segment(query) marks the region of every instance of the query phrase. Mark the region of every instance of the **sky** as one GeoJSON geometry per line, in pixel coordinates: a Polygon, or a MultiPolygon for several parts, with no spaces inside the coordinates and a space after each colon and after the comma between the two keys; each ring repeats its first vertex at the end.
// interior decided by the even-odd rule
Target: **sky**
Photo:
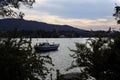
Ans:
{"type": "Polygon", "coordinates": [[[21,11],[25,13],[25,15],[24,19],[30,20],[41,21],[39,22],[44,22],[52,24],[69,25],[82,29],[91,30],[108,30],[109,27],[111,27],[115,29],[117,29],[119,25],[117,25],[117,24],[113,16],[112,16],[115,11],[114,9],[115,5],[116,2],[118,6],[119,4],[120,6],[120,0],[36,0],[36,3],[33,4],[33,8],[29,8],[22,5],[20,9],[21,11]]]}

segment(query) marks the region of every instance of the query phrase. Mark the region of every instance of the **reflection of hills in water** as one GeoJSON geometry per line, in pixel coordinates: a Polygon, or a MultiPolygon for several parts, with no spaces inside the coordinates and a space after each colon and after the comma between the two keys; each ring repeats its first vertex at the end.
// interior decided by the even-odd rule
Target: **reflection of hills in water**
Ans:
{"type": "Polygon", "coordinates": [[[12,29],[17,28],[21,30],[39,30],[37,29],[49,31],[53,30],[62,31],[71,31],[82,32],[86,32],[86,30],[84,30],[72,27],[73,26],[63,25],[57,25],[44,23],[42,22],[32,21],[20,19],[1,19],[0,22],[0,30],[14,30],[12,29]]]}

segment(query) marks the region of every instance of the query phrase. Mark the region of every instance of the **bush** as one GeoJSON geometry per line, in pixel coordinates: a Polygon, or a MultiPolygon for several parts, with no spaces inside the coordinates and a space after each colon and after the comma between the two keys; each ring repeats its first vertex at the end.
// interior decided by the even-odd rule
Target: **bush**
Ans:
{"type": "Polygon", "coordinates": [[[67,69],[71,69],[75,67],[79,67],[81,72],[80,73],[85,75],[83,75],[81,76],[82,80],[85,80],[89,78],[93,78],[97,80],[120,80],[120,48],[119,50],[120,42],[120,37],[117,36],[117,37],[113,39],[107,38],[102,38],[90,39],[85,43],[87,44],[84,44],[76,43],[76,48],[78,49],[74,50],[70,50],[74,52],[74,54],[70,55],[74,60],[70,68],[67,69]]]}
{"type": "Polygon", "coordinates": [[[47,74],[49,73],[49,69],[44,65],[48,64],[52,64],[52,61],[50,57],[48,56],[42,56],[39,54],[35,54],[37,53],[32,52],[31,42],[31,38],[30,40],[26,40],[21,38],[20,40],[10,39],[12,38],[9,38],[5,39],[0,39],[0,75],[1,73],[0,78],[0,80],[35,80],[44,79],[47,74]]]}

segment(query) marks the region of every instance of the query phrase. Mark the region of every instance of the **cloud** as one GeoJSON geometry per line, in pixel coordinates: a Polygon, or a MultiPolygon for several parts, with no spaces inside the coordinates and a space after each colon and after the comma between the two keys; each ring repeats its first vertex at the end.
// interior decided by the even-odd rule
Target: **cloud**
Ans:
{"type": "Polygon", "coordinates": [[[53,10],[61,9],[63,7],[59,4],[53,4],[56,2],[52,2],[55,0],[36,0],[36,4],[35,2],[34,7],[36,10],[44,11],[45,9],[47,11],[49,9],[55,9],[53,10]]]}
{"type": "Polygon", "coordinates": [[[36,0],[36,4],[34,4],[34,8],[39,11],[44,12],[45,12],[49,13],[53,15],[57,15],[61,17],[72,18],[88,18],[92,19],[104,17],[112,15],[113,12],[114,14],[114,9],[113,9],[115,5],[113,4],[116,3],[117,0],[36,0]]]}
{"type": "Polygon", "coordinates": [[[26,14],[25,19],[35,20],[50,23],[55,24],[59,24],[63,25],[65,24],[74,26],[80,28],[88,29],[89,28],[95,28],[94,25],[95,26],[99,26],[99,27],[95,27],[97,28],[104,28],[100,26],[104,26],[115,26],[116,24],[113,17],[112,18],[112,13],[114,13],[114,7],[115,7],[114,3],[118,2],[118,0],[86,0],[54,0],[36,0],[36,2],[33,7],[33,9],[30,9],[26,8],[20,9],[26,14]]]}
{"type": "Polygon", "coordinates": [[[106,20],[108,19],[101,18],[99,19],[97,19],[97,21],[104,22],[108,21],[106,20]]]}
{"type": "Polygon", "coordinates": [[[33,20],[40,21],[52,24],[57,24],[66,25],[70,25],[76,27],[81,28],[81,27],[85,29],[86,27],[101,26],[115,26],[116,24],[116,23],[113,19],[112,17],[107,17],[109,16],[102,18],[93,19],[81,18],[69,18],[61,17],[57,15],[53,15],[49,13],[45,12],[41,12],[34,10],[30,11],[32,10],[22,10],[26,13],[28,14],[25,16],[25,19],[33,20]]]}

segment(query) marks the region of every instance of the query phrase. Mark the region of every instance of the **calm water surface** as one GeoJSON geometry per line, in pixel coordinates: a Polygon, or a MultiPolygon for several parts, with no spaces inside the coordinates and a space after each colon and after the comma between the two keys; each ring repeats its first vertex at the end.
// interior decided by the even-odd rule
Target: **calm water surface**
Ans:
{"type": "Polygon", "coordinates": [[[80,70],[77,68],[69,71],[65,71],[66,68],[68,68],[73,60],[69,55],[70,54],[74,53],[72,52],[67,48],[75,49],[75,42],[84,43],[85,43],[85,42],[87,38],[35,38],[33,39],[32,40],[32,45],[36,45],[35,44],[40,42],[44,42],[48,41],[50,43],[54,43],[52,42],[57,43],[61,44],[60,45],[58,49],[58,51],[54,51],[45,53],[41,53],[44,55],[49,55],[51,58],[52,56],[53,64],[55,64],[54,69],[59,69],[61,73],[75,72],[80,70]]]}

